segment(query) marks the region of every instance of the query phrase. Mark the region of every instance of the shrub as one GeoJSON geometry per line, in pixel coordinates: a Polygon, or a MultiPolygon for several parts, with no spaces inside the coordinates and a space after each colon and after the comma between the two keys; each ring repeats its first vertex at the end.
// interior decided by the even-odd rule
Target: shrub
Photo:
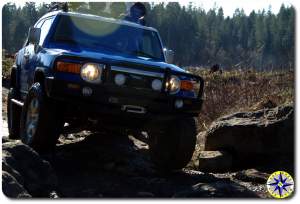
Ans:
{"type": "Polygon", "coordinates": [[[225,71],[221,74],[217,73],[210,74],[208,70],[197,68],[189,68],[188,70],[193,73],[201,76],[205,79],[204,96],[204,101],[202,109],[199,115],[199,125],[200,131],[207,129],[211,123],[213,121],[222,116],[235,112],[242,111],[246,111],[264,108],[264,106],[274,106],[289,103],[293,103],[294,99],[294,71],[280,71],[260,72],[253,70],[241,70],[225,71]]]}
{"type": "Polygon", "coordinates": [[[6,51],[4,50],[2,50],[2,79],[7,80],[8,80],[10,79],[10,75],[11,69],[14,63],[14,59],[12,58],[10,58],[6,57],[6,51]]]}

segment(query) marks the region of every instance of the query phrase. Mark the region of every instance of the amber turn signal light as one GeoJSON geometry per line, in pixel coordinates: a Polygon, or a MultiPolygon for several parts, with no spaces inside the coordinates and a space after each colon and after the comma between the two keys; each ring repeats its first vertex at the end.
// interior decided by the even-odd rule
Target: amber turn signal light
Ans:
{"type": "Polygon", "coordinates": [[[181,81],[181,88],[180,86],[181,90],[184,90],[188,91],[193,90],[194,87],[192,82],[190,81],[181,81]]]}
{"type": "Polygon", "coordinates": [[[56,71],[63,72],[71,73],[80,74],[81,64],[66,62],[58,61],[56,64],[56,71]]]}

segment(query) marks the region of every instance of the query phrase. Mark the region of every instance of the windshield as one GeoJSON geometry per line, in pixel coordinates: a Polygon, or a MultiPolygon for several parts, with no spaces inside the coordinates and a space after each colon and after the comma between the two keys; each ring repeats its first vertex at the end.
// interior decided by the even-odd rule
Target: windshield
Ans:
{"type": "Polygon", "coordinates": [[[71,16],[61,16],[60,18],[55,32],[51,39],[52,42],[67,43],[89,48],[96,49],[100,51],[108,51],[116,53],[120,53],[134,56],[150,58],[151,59],[163,61],[164,59],[161,44],[157,32],[126,25],[122,25],[104,21],[71,16]]]}

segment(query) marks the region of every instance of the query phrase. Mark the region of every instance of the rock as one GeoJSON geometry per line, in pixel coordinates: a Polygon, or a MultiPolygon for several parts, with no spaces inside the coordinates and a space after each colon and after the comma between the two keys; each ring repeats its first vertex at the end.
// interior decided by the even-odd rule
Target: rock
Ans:
{"type": "Polygon", "coordinates": [[[8,142],[10,142],[10,140],[7,136],[3,136],[2,139],[2,144],[8,142]]]}
{"type": "Polygon", "coordinates": [[[137,197],[155,197],[153,193],[149,192],[138,192],[137,195],[137,197]]]}
{"type": "Polygon", "coordinates": [[[52,191],[51,193],[50,191],[49,197],[52,198],[59,198],[59,197],[56,191],[52,191]]]}
{"type": "Polygon", "coordinates": [[[24,186],[19,183],[18,182],[11,174],[5,171],[2,171],[2,190],[5,196],[12,198],[29,198],[31,197],[24,187],[24,186]]]}
{"type": "Polygon", "coordinates": [[[220,118],[219,120],[215,121],[206,133],[205,150],[210,151],[224,150],[233,153],[234,159],[234,165],[251,167],[255,164],[265,163],[276,156],[288,155],[292,156],[294,153],[294,108],[290,105],[286,105],[270,109],[265,109],[253,112],[241,112],[220,118]]]}
{"type": "Polygon", "coordinates": [[[249,170],[244,170],[237,173],[236,174],[234,177],[239,180],[247,182],[251,182],[256,183],[266,184],[267,180],[269,176],[269,174],[257,171],[256,169],[247,169],[249,170]]]}
{"type": "MultiPolygon", "coordinates": [[[[8,173],[9,171],[9,173],[19,184],[24,185],[24,181],[22,176],[18,173],[20,172],[18,172],[10,166],[8,165],[6,161],[3,161],[2,164],[2,171],[4,171],[8,173]]],[[[7,156],[7,155],[8,154],[4,155],[7,156]]]]}
{"type": "Polygon", "coordinates": [[[114,162],[110,162],[108,163],[107,163],[103,165],[103,169],[107,170],[105,171],[110,171],[114,169],[115,165],[115,163],[114,162]]]}
{"type": "MultiPolygon", "coordinates": [[[[2,144],[2,151],[3,155],[2,160],[2,170],[6,172],[10,176],[2,174],[2,177],[6,176],[6,178],[12,178],[33,197],[48,197],[51,190],[56,187],[57,183],[57,179],[53,169],[48,162],[42,159],[39,154],[29,147],[25,145],[19,141],[13,141],[2,144]]],[[[6,183],[4,185],[6,189],[3,189],[7,196],[13,195],[18,198],[18,196],[10,192],[12,182],[6,183]]],[[[11,179],[7,179],[4,181],[14,181],[11,179]]]]}
{"type": "Polygon", "coordinates": [[[93,197],[97,197],[98,196],[98,192],[97,194],[96,189],[90,188],[83,190],[80,194],[79,196],[82,197],[87,197],[85,198],[93,197]]]}
{"type": "Polygon", "coordinates": [[[232,167],[232,156],[230,153],[219,151],[201,151],[198,158],[198,170],[205,172],[228,172],[232,167]]]}
{"type": "Polygon", "coordinates": [[[277,107],[277,105],[274,101],[269,98],[265,98],[250,108],[253,110],[258,110],[268,108],[273,108],[277,107]]]}
{"type": "Polygon", "coordinates": [[[190,197],[188,198],[196,197],[202,197],[200,198],[210,197],[258,197],[255,193],[249,190],[245,187],[238,184],[234,182],[227,180],[221,181],[221,180],[216,182],[210,183],[199,183],[195,185],[193,185],[191,189],[180,192],[175,194],[173,197],[190,197]]]}
{"type": "Polygon", "coordinates": [[[196,147],[198,147],[197,150],[200,151],[204,151],[205,149],[206,133],[204,130],[203,132],[199,132],[199,134],[197,136],[197,142],[196,147]]]}

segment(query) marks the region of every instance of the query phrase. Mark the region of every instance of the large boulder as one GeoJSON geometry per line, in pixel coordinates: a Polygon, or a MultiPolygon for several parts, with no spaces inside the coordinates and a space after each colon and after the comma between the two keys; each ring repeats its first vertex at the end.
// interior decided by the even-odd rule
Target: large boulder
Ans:
{"type": "Polygon", "coordinates": [[[3,170],[2,173],[2,185],[3,193],[7,196],[11,198],[30,198],[31,196],[26,190],[23,185],[24,184],[20,184],[16,178],[11,174],[6,171],[3,170]]]}
{"type": "Polygon", "coordinates": [[[253,112],[241,112],[223,117],[213,123],[205,135],[205,151],[227,151],[233,155],[233,161],[235,165],[244,166],[249,166],[269,162],[274,160],[278,162],[278,159],[284,157],[293,157],[294,151],[294,108],[290,105],[285,105],[274,108],[261,110],[253,112]]]}
{"type": "Polygon", "coordinates": [[[235,178],[242,181],[247,182],[251,182],[255,183],[266,184],[267,182],[267,180],[270,175],[270,174],[258,171],[259,170],[253,169],[248,169],[246,170],[240,171],[235,174],[234,178],[235,178]]]}
{"type": "Polygon", "coordinates": [[[54,189],[57,184],[57,179],[53,169],[48,162],[42,159],[39,154],[29,147],[25,145],[19,141],[15,141],[11,142],[6,142],[2,144],[2,187],[3,193],[7,196],[12,198],[27,197],[49,197],[50,192],[54,189]]]}
{"type": "Polygon", "coordinates": [[[229,171],[232,167],[232,156],[230,153],[219,151],[202,151],[199,153],[198,160],[197,158],[198,163],[196,165],[200,171],[205,172],[225,172],[229,171]]]}
{"type": "Polygon", "coordinates": [[[259,197],[259,195],[243,186],[235,182],[231,181],[227,179],[222,180],[220,179],[220,180],[215,182],[209,183],[199,183],[192,186],[188,189],[177,193],[172,197],[179,198],[207,198],[211,197],[218,198],[224,197],[229,198],[235,197],[236,198],[259,197]]]}

